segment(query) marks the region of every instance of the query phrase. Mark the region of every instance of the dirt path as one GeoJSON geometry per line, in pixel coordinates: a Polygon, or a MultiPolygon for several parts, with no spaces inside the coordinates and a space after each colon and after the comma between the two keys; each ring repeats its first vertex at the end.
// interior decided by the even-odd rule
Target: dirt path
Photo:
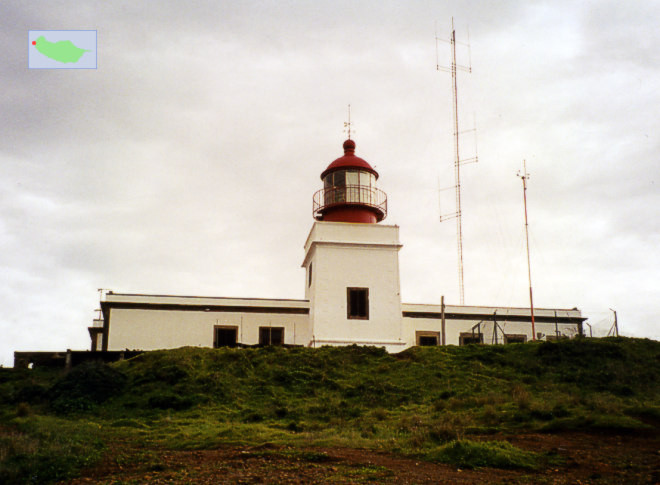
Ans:
{"type": "Polygon", "coordinates": [[[320,449],[240,448],[236,447],[196,451],[141,450],[134,448],[125,448],[121,453],[69,483],[136,484],[140,483],[163,484],[319,484],[323,483],[346,484],[372,483],[421,484],[531,484],[660,484],[660,439],[656,436],[619,436],[578,433],[558,434],[526,434],[515,436],[486,437],[490,439],[505,439],[522,448],[542,452],[554,452],[564,458],[565,464],[561,467],[537,472],[493,469],[463,470],[452,466],[426,462],[384,453],[350,449],[320,449]]]}

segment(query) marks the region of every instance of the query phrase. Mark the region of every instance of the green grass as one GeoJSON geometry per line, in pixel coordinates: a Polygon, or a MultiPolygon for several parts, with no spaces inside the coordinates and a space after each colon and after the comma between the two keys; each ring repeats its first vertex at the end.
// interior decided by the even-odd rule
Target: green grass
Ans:
{"type": "Polygon", "coordinates": [[[541,430],[546,432],[567,431],[579,430],[594,431],[601,431],[617,433],[631,433],[643,431],[652,431],[655,427],[645,424],[637,419],[626,416],[614,415],[599,415],[591,416],[579,415],[574,417],[556,418],[541,426],[541,430]]]}
{"type": "Polygon", "coordinates": [[[18,418],[11,421],[9,427],[0,428],[0,483],[6,484],[21,483],[45,483],[65,479],[75,475],[76,471],[97,462],[101,457],[104,446],[100,436],[98,424],[83,422],[74,422],[46,416],[18,418]]]}
{"type": "Polygon", "coordinates": [[[478,442],[467,440],[457,440],[441,446],[426,453],[423,457],[429,460],[455,465],[459,467],[470,469],[484,467],[491,467],[507,469],[537,469],[547,462],[541,454],[522,450],[506,442],[500,441],[478,442]]]}
{"type": "Polygon", "coordinates": [[[269,446],[309,450],[315,447],[348,447],[387,451],[468,466],[531,468],[543,466],[545,458],[512,447],[509,443],[481,441],[489,435],[535,431],[558,432],[571,430],[625,432],[657,429],[660,419],[660,343],[642,339],[607,338],[495,346],[412,348],[395,355],[370,347],[223,349],[186,348],[151,352],[109,366],[93,364],[78,367],[67,374],[58,371],[0,369],[0,482],[30,483],[29,467],[45,462],[41,483],[69,476],[99,459],[104,445],[119,440],[155,449],[209,449],[227,445],[269,446]]]}

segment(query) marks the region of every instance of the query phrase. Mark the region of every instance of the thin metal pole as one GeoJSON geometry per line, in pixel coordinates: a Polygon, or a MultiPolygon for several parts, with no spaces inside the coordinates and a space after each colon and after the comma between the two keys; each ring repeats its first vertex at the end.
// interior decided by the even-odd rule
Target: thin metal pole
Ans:
{"type": "Polygon", "coordinates": [[[618,325],[617,312],[614,310],[610,308],[614,315],[614,323],[613,328],[616,336],[618,337],[619,335],[618,325]]]}
{"type": "Polygon", "coordinates": [[[533,295],[531,273],[530,253],[529,246],[528,220],[527,211],[526,189],[527,191],[526,181],[529,176],[526,170],[526,161],[524,160],[523,174],[518,176],[522,178],[523,185],[524,209],[525,221],[526,245],[527,251],[528,273],[530,302],[532,330],[532,340],[536,340],[535,323],[533,299],[533,295]]]}
{"type": "Polygon", "coordinates": [[[619,337],[618,321],[617,317],[617,313],[618,312],[614,311],[615,324],[616,336],[619,337]]]}
{"type": "Polygon", "coordinates": [[[441,345],[446,345],[446,338],[445,317],[445,308],[444,295],[442,295],[441,298],[441,345]]]}

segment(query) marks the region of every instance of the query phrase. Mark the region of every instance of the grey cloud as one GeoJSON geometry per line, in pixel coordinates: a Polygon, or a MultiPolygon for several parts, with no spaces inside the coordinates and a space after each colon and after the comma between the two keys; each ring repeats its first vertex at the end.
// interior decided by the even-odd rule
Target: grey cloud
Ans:
{"type": "MultiPolygon", "coordinates": [[[[437,177],[445,187],[453,182],[449,76],[435,71],[434,22],[445,38],[454,14],[460,39],[470,25],[474,74],[459,78],[462,121],[468,128],[476,111],[480,163],[463,169],[467,303],[526,305],[524,259],[520,259],[522,203],[520,181],[514,176],[524,157],[530,162],[530,214],[537,251],[539,299],[551,306],[565,303],[599,311],[617,304],[630,334],[659,337],[656,312],[648,312],[659,262],[651,256],[660,232],[655,215],[658,199],[656,86],[658,77],[653,6],[627,8],[602,2],[587,7],[568,2],[456,2],[154,2],[9,2],[3,4],[0,35],[6,55],[0,76],[5,95],[0,97],[0,272],[9,289],[1,294],[0,363],[11,364],[11,351],[44,348],[84,348],[99,286],[125,291],[241,296],[302,297],[301,249],[311,222],[311,195],[320,188],[319,172],[340,154],[347,103],[352,103],[359,155],[376,165],[390,200],[389,223],[400,224],[402,293],[407,301],[457,301],[454,222],[438,224],[437,177]],[[93,71],[29,71],[26,66],[28,28],[98,28],[100,69],[93,71]],[[31,340],[39,332],[49,335],[45,342],[31,340]]],[[[462,149],[469,154],[474,143],[467,135],[462,149]]]]}

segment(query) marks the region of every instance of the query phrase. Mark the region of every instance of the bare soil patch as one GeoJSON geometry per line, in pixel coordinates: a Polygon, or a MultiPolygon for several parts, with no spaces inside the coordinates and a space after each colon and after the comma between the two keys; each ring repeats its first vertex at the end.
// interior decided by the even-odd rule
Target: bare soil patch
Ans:
{"type": "Polygon", "coordinates": [[[211,450],[183,451],[141,449],[130,443],[118,443],[106,460],[95,468],[86,470],[82,476],[66,483],[78,484],[93,483],[111,484],[120,483],[181,484],[188,483],[211,484],[317,484],[325,483],[346,484],[369,483],[424,484],[446,483],[455,484],[642,484],[647,485],[660,483],[660,438],[655,435],[615,435],[571,432],[555,434],[541,434],[529,433],[513,436],[488,436],[487,439],[506,439],[516,446],[531,451],[555,453],[563,459],[563,465],[538,471],[503,470],[488,468],[467,470],[396,455],[365,450],[329,448],[291,449],[264,447],[229,447],[211,450]]]}

